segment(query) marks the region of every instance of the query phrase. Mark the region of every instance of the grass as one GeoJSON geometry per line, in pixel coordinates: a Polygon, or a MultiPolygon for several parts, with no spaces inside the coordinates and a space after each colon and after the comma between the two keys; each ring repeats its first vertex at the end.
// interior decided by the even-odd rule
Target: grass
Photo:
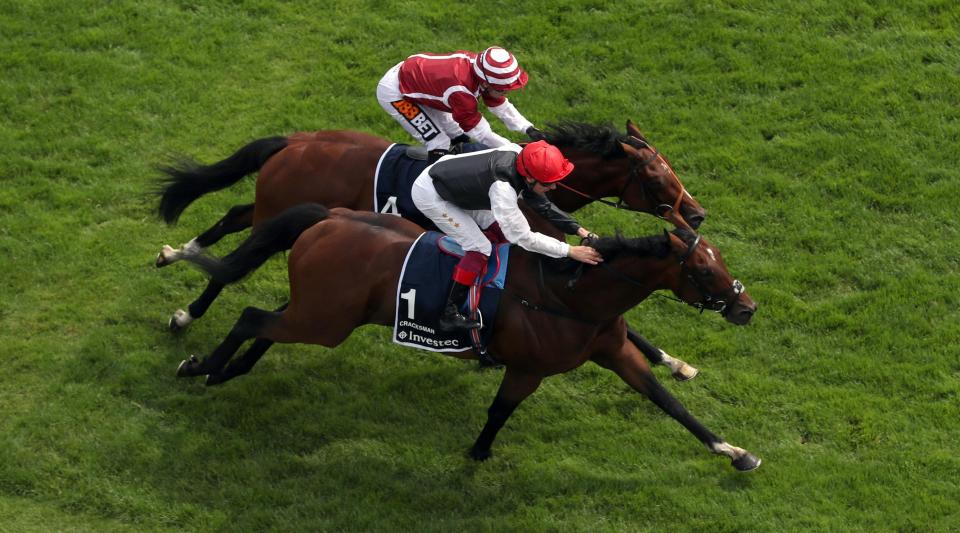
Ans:
{"type": "MultiPolygon", "coordinates": [[[[955,454],[960,404],[958,223],[960,114],[960,10],[954,2],[601,2],[597,1],[505,2],[73,2],[25,0],[0,6],[0,376],[0,530],[395,530],[954,530],[960,523],[960,462],[955,454]],[[252,139],[302,130],[348,128],[405,140],[375,102],[374,84],[388,67],[412,52],[479,48],[496,43],[512,49],[531,74],[531,85],[511,100],[537,125],[564,119],[621,124],[633,118],[710,212],[702,233],[722,250],[731,269],[761,306],[753,325],[736,329],[715,317],[654,297],[628,316],[653,342],[704,370],[692,383],[666,385],[708,428],[764,458],[761,470],[744,476],[709,454],[686,431],[611,375],[591,365],[549,380],[519,408],[498,439],[493,460],[478,465],[464,458],[499,383],[499,372],[477,372],[471,364],[390,345],[387,330],[363,328],[338,349],[276,345],[251,375],[216,390],[172,377],[185,354],[204,353],[221,340],[243,305],[275,306],[287,291],[282,260],[274,260],[178,337],[165,332],[166,318],[198,293],[205,281],[194,269],[151,266],[160,244],[186,242],[233,205],[252,199],[252,182],[200,200],[170,229],[155,218],[154,166],[178,152],[214,162],[252,139]]],[[[662,223],[591,206],[578,215],[593,230],[647,234],[662,230],[662,223]]]]}

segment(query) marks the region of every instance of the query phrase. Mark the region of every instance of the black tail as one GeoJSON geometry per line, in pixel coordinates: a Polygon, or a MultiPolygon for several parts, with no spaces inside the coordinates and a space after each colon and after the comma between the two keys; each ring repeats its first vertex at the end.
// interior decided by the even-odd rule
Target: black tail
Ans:
{"type": "Polygon", "coordinates": [[[221,259],[199,254],[183,257],[187,261],[196,265],[210,275],[213,280],[224,285],[235,282],[259,267],[270,257],[280,251],[289,250],[302,232],[329,216],[329,209],[319,204],[302,204],[291,208],[259,225],[250,236],[235,250],[221,259]]]}
{"type": "Polygon", "coordinates": [[[245,176],[259,170],[270,157],[287,146],[287,138],[278,136],[256,140],[243,147],[229,157],[219,162],[205,166],[189,160],[183,162],[176,166],[165,166],[158,169],[167,176],[161,180],[159,213],[166,223],[173,224],[189,204],[204,194],[225,188],[235,183],[245,176]]]}

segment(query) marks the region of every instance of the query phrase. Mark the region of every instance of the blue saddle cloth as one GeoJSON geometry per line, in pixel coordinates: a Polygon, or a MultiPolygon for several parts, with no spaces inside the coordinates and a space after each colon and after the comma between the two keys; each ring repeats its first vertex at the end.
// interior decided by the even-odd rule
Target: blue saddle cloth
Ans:
{"type": "MultiPolygon", "coordinates": [[[[431,220],[422,214],[415,206],[410,195],[412,184],[428,165],[428,161],[412,159],[405,154],[409,145],[403,144],[393,144],[382,155],[375,173],[374,211],[381,213],[397,215],[410,220],[416,223],[425,229],[432,231],[438,230],[431,220]]],[[[488,146],[478,143],[464,143],[462,147],[462,153],[486,150],[488,146]]]]}
{"type": "MultiPolygon", "coordinates": [[[[463,252],[453,240],[437,232],[430,231],[422,234],[411,248],[404,263],[398,288],[393,339],[395,343],[431,351],[453,352],[469,350],[473,347],[468,331],[445,332],[437,329],[437,322],[450,290],[452,273],[463,252]]],[[[481,322],[480,341],[483,346],[488,345],[505,280],[509,255],[509,244],[501,244],[494,251],[480,285],[482,289],[479,307],[479,318],[481,322]]]]}

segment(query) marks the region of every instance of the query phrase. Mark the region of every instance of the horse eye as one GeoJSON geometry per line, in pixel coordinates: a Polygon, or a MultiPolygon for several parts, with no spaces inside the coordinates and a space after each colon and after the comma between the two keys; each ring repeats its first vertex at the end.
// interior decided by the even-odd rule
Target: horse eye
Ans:
{"type": "Polygon", "coordinates": [[[702,277],[707,278],[712,277],[713,273],[709,268],[702,268],[701,273],[702,277]]]}

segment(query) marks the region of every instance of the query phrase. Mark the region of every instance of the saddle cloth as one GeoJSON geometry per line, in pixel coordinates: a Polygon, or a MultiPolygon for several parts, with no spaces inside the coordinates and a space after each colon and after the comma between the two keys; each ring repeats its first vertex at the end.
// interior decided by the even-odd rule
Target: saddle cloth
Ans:
{"type": "MultiPolygon", "coordinates": [[[[410,220],[430,231],[437,231],[438,229],[429,218],[420,213],[412,201],[410,193],[413,183],[428,165],[428,161],[413,159],[406,155],[407,144],[392,144],[382,155],[378,163],[374,178],[375,182],[373,203],[375,212],[397,215],[410,220]]],[[[463,143],[461,147],[461,153],[471,152],[488,149],[486,145],[478,143],[463,143]]]]}
{"type": "MultiPolygon", "coordinates": [[[[402,269],[397,294],[393,341],[398,344],[438,352],[451,352],[464,351],[473,348],[469,331],[446,332],[438,329],[437,322],[450,290],[453,270],[463,252],[453,240],[437,232],[430,231],[421,234],[408,253],[402,269]]],[[[502,244],[496,247],[479,286],[482,290],[477,319],[481,322],[480,343],[485,346],[489,340],[505,280],[509,253],[509,244],[502,244]]]]}

